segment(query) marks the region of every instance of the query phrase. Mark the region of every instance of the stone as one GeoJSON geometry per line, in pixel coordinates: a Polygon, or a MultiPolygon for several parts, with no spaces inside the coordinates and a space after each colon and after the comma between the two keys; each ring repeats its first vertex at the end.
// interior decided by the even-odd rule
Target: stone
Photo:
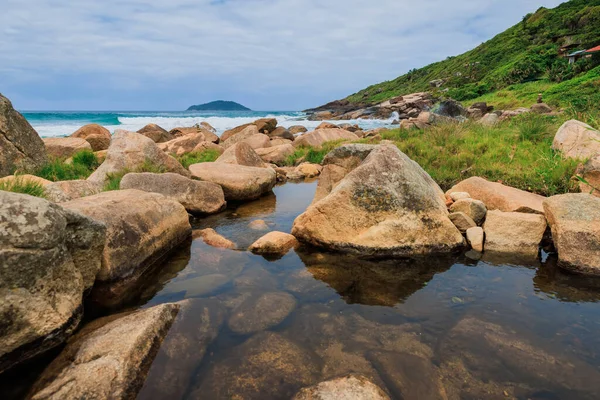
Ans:
{"type": "Polygon", "coordinates": [[[100,163],[104,162],[105,158],[106,160],[107,150],[102,150],[100,151],[94,152],[95,155],[99,163],[100,163]]]}
{"type": "Polygon", "coordinates": [[[156,143],[162,143],[170,141],[176,137],[158,125],[151,123],[145,126],[139,130],[137,132],[151,139],[156,143]]]}
{"type": "Polygon", "coordinates": [[[487,211],[485,204],[481,201],[468,198],[464,198],[455,201],[449,208],[451,213],[460,212],[464,213],[472,219],[477,225],[481,225],[485,218],[487,211]]]}
{"type": "Polygon", "coordinates": [[[89,143],[91,147],[94,152],[99,151],[106,150],[110,145],[112,137],[109,130],[97,124],[89,124],[80,128],[69,136],[75,138],[80,138],[85,140],[89,143]]]}
{"type": "Polygon", "coordinates": [[[379,400],[389,400],[390,398],[382,389],[365,377],[360,375],[350,375],[347,376],[323,382],[311,387],[305,388],[298,392],[293,398],[293,400],[379,400]]]}
{"type": "Polygon", "coordinates": [[[186,299],[200,297],[209,295],[221,289],[225,284],[229,283],[231,279],[227,276],[222,274],[210,274],[174,282],[170,282],[168,286],[163,290],[163,294],[172,294],[184,292],[186,299]]]}
{"type": "Polygon", "coordinates": [[[271,292],[251,297],[246,300],[234,309],[228,323],[229,328],[235,333],[245,335],[262,331],[272,328],[280,324],[293,311],[296,306],[296,301],[293,295],[283,292],[271,292]]]}
{"type": "Polygon", "coordinates": [[[49,157],[60,159],[66,159],[81,151],[86,150],[92,151],[92,146],[84,139],[67,137],[65,138],[46,138],[42,139],[46,147],[46,151],[49,157]]]}
{"type": "Polygon", "coordinates": [[[298,242],[294,236],[286,233],[274,231],[267,234],[255,241],[249,248],[250,251],[257,254],[271,254],[284,255],[291,249],[297,246],[298,242]]]}
{"type": "Polygon", "coordinates": [[[247,166],[251,167],[266,168],[265,164],[261,158],[247,142],[242,141],[226,149],[222,155],[214,162],[219,163],[223,163],[247,166]]]}
{"type": "Polygon", "coordinates": [[[71,180],[67,181],[63,181],[53,182],[45,186],[44,188],[47,199],[55,202],[60,203],[83,197],[91,196],[102,192],[103,187],[96,182],[85,180],[71,180]]]}
{"type": "Polygon", "coordinates": [[[110,283],[127,279],[137,280],[152,264],[190,236],[191,228],[185,208],[179,203],[159,194],[130,189],[107,192],[70,201],[61,205],[67,209],[78,212],[103,223],[107,226],[107,232],[101,267],[96,279],[100,283],[110,283]]]}
{"type": "Polygon", "coordinates": [[[270,138],[266,135],[258,132],[258,130],[255,125],[251,125],[246,128],[233,136],[226,140],[221,142],[221,145],[226,149],[231,146],[237,143],[241,142],[245,142],[250,145],[253,149],[269,147],[270,145],[270,138]]]}
{"type": "Polygon", "coordinates": [[[202,128],[216,134],[217,132],[217,130],[211,125],[207,122],[204,121],[199,124],[199,126],[202,128]]]}
{"type": "Polygon", "coordinates": [[[257,128],[259,132],[264,133],[270,134],[271,133],[277,128],[277,120],[274,118],[262,118],[253,122],[253,123],[257,128]]]}
{"type": "Polygon", "coordinates": [[[220,156],[226,150],[221,146],[212,142],[206,141],[204,141],[199,143],[193,148],[192,152],[203,152],[207,150],[211,150],[217,152],[220,156]]]}
{"type": "Polygon", "coordinates": [[[222,187],[227,201],[240,201],[253,200],[271,191],[276,182],[276,172],[270,168],[258,168],[231,164],[206,162],[192,165],[189,168],[193,178],[218,184],[222,187]]]}
{"type": "Polygon", "coordinates": [[[476,227],[477,225],[471,217],[462,212],[452,212],[449,216],[449,218],[452,222],[458,229],[461,233],[465,233],[469,228],[476,227]]]}
{"type": "Polygon", "coordinates": [[[287,158],[295,153],[295,148],[290,144],[284,144],[265,148],[261,148],[254,150],[261,158],[265,162],[272,163],[278,165],[282,165],[286,162],[287,158]]]}
{"type": "Polygon", "coordinates": [[[381,145],[371,152],[361,164],[343,178],[326,196],[315,202],[294,221],[292,234],[301,241],[327,249],[370,256],[395,256],[450,251],[463,246],[463,237],[449,219],[443,192],[423,169],[393,145],[381,145]]]}
{"type": "Polygon", "coordinates": [[[38,400],[45,399],[89,398],[108,399],[134,399],[143,384],[151,364],[180,307],[174,304],[163,304],[154,307],[132,313],[101,318],[88,324],[69,341],[66,347],[52,363],[45,370],[32,388],[30,398],[38,400]]]}
{"type": "Polygon", "coordinates": [[[303,133],[308,131],[306,127],[298,125],[295,125],[288,128],[288,131],[294,135],[298,134],[299,133],[303,133]]]}
{"type": "Polygon", "coordinates": [[[166,154],[150,139],[138,133],[121,130],[115,132],[105,160],[95,172],[91,174],[88,180],[103,183],[105,182],[109,174],[119,173],[124,171],[137,172],[135,171],[147,163],[159,167],[164,168],[166,172],[173,172],[188,177],[190,176],[189,172],[174,158],[166,154]]]}
{"type": "Polygon", "coordinates": [[[553,112],[551,111],[553,111],[551,107],[544,103],[536,103],[530,107],[531,111],[537,114],[548,114],[553,112]]]}
{"type": "Polygon", "coordinates": [[[453,192],[448,194],[454,203],[454,201],[457,201],[463,199],[470,199],[471,197],[469,193],[465,192],[453,192]]]}
{"type": "Polygon", "coordinates": [[[315,128],[315,130],[324,129],[338,129],[340,128],[336,125],[332,123],[328,122],[323,122],[315,128]]]}
{"type": "Polygon", "coordinates": [[[502,121],[513,118],[517,116],[530,113],[532,111],[528,108],[517,108],[519,109],[511,110],[504,110],[500,116],[500,121],[502,121]]]}
{"type": "Polygon", "coordinates": [[[580,176],[586,182],[580,181],[579,184],[579,188],[582,193],[592,194],[597,197],[600,197],[600,154],[590,159],[583,165],[582,165],[577,169],[576,174],[580,176]]]}
{"type": "Polygon", "coordinates": [[[488,210],[498,210],[506,212],[512,212],[535,213],[544,214],[542,203],[546,197],[507,186],[495,182],[491,182],[479,177],[472,177],[458,183],[449,190],[448,193],[459,192],[468,192],[472,198],[483,202],[488,210]]]}
{"type": "Polygon", "coordinates": [[[205,243],[211,246],[219,248],[231,249],[235,249],[236,247],[235,243],[232,242],[216,232],[213,228],[208,228],[198,231],[194,231],[194,237],[201,237],[205,243]]]}
{"type": "Polygon", "coordinates": [[[195,181],[177,174],[171,173],[158,174],[154,173],[128,173],[122,179],[120,185],[120,190],[135,189],[160,194],[183,205],[188,212],[192,214],[213,214],[222,211],[226,206],[223,190],[219,185],[209,182],[195,181]]]}
{"type": "Polygon", "coordinates": [[[84,293],[92,287],[97,274],[100,269],[106,228],[103,224],[77,213],[65,209],[46,200],[22,194],[0,191],[0,284],[0,314],[2,318],[2,328],[0,332],[0,373],[17,364],[42,353],[64,342],[76,329],[82,317],[84,293]]]}
{"type": "Polygon", "coordinates": [[[278,146],[288,144],[290,144],[290,145],[294,142],[291,140],[279,138],[272,138],[270,141],[270,146],[268,147],[278,146]]]}
{"type": "Polygon", "coordinates": [[[505,212],[494,210],[488,212],[484,226],[486,241],[485,240],[486,253],[490,252],[524,256],[525,257],[537,257],[542,239],[547,226],[546,220],[543,215],[521,213],[515,212],[505,212]]]}
{"type": "Polygon", "coordinates": [[[321,173],[322,168],[321,166],[317,164],[307,163],[303,163],[296,167],[296,171],[304,176],[304,177],[309,178],[313,178],[317,176],[321,173]]]}
{"type": "Polygon", "coordinates": [[[600,154],[600,132],[594,129],[590,126],[582,122],[575,120],[571,120],[564,123],[559,129],[554,138],[552,148],[561,152],[566,158],[580,159],[584,160],[600,154]]]}
{"type": "Polygon", "coordinates": [[[251,221],[248,225],[248,228],[258,231],[265,231],[269,229],[268,225],[267,225],[266,221],[265,221],[261,219],[257,219],[259,220],[255,220],[251,221]]]}
{"type": "Polygon", "coordinates": [[[300,146],[319,148],[323,146],[326,142],[342,140],[349,141],[359,140],[359,138],[356,134],[342,129],[334,128],[335,129],[325,128],[303,134],[296,139],[293,144],[294,147],[302,147],[300,146]]]}
{"type": "Polygon", "coordinates": [[[553,196],[544,201],[544,207],[547,219],[552,231],[552,237],[559,256],[559,266],[573,272],[586,275],[600,276],[600,198],[587,194],[569,194],[553,196]]]}
{"type": "Polygon", "coordinates": [[[472,249],[478,252],[483,252],[484,240],[484,232],[483,228],[479,227],[472,227],[466,230],[466,234],[467,242],[471,245],[472,249]]]}
{"type": "Polygon", "coordinates": [[[478,122],[478,123],[486,127],[492,127],[498,124],[499,120],[499,116],[495,113],[486,113],[478,122]]]}
{"type": "Polygon", "coordinates": [[[23,116],[13,108],[12,103],[0,93],[0,177],[2,177],[17,173],[35,172],[47,163],[48,159],[44,143],[37,133],[23,116]]]}
{"type": "Polygon", "coordinates": [[[329,152],[324,158],[322,163],[324,166],[329,165],[335,165],[343,168],[349,172],[361,164],[373,150],[377,148],[377,145],[357,144],[348,144],[336,148],[329,152]]]}
{"type": "Polygon", "coordinates": [[[158,147],[166,153],[178,156],[193,152],[199,144],[207,142],[212,143],[211,137],[215,134],[202,132],[193,132],[177,137],[174,139],[163,143],[159,143],[158,147]]]}
{"type": "Polygon", "coordinates": [[[209,141],[215,143],[219,143],[220,139],[213,131],[205,129],[198,125],[191,127],[185,127],[175,128],[168,132],[176,138],[194,134],[200,134],[204,137],[203,141],[209,141]]]}
{"type": "Polygon", "coordinates": [[[285,128],[283,127],[277,127],[277,128],[268,134],[268,135],[271,139],[276,138],[280,138],[289,140],[293,141],[295,138],[294,134],[293,134],[285,128]]]}
{"type": "Polygon", "coordinates": [[[34,175],[26,174],[20,175],[11,175],[1,178],[0,179],[0,185],[4,185],[11,186],[17,183],[22,184],[36,184],[41,186],[45,188],[48,185],[53,183],[53,182],[43,178],[34,175]]]}
{"type": "Polygon", "coordinates": [[[452,99],[448,99],[440,102],[435,111],[435,113],[442,116],[454,118],[467,115],[467,112],[460,102],[452,99]]]}

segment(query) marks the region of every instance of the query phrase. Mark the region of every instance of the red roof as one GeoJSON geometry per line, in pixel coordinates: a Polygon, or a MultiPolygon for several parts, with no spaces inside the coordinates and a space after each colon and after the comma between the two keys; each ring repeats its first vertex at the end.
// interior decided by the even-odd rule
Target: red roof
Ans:
{"type": "Polygon", "coordinates": [[[600,51],[600,46],[596,46],[596,47],[589,49],[585,52],[589,53],[596,52],[600,51]]]}

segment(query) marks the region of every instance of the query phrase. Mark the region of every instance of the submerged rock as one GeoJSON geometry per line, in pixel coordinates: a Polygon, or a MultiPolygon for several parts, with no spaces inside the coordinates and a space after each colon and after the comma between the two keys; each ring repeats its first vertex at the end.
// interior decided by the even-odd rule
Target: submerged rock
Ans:
{"type": "Polygon", "coordinates": [[[223,163],[255,167],[264,168],[265,164],[259,155],[254,150],[250,144],[242,141],[233,145],[226,149],[222,155],[214,162],[219,163],[223,163]]]}
{"type": "Polygon", "coordinates": [[[208,295],[217,291],[231,280],[228,276],[221,274],[209,274],[193,278],[181,280],[176,282],[172,282],[167,286],[163,292],[164,294],[179,293],[184,292],[186,299],[204,296],[208,295]]]}
{"type": "Polygon", "coordinates": [[[372,151],[362,164],[344,177],[327,196],[314,203],[294,221],[292,234],[301,241],[329,249],[371,256],[394,256],[449,251],[463,246],[463,237],[449,219],[443,193],[439,187],[421,167],[392,145],[383,145],[372,151]]]}
{"type": "Polygon", "coordinates": [[[274,254],[283,255],[298,244],[296,238],[292,235],[286,233],[274,231],[267,234],[260,238],[249,247],[250,251],[257,254],[274,254]]]}
{"type": "Polygon", "coordinates": [[[69,341],[67,346],[53,362],[44,371],[31,390],[30,398],[38,400],[45,399],[75,399],[93,398],[104,399],[135,399],[138,391],[142,386],[155,355],[178,312],[179,306],[175,304],[164,304],[137,312],[101,318],[88,324],[69,341]]]}
{"type": "Polygon", "coordinates": [[[66,138],[44,138],[43,140],[48,156],[60,159],[66,159],[73,156],[76,153],[85,150],[93,151],[91,146],[85,139],[68,137],[66,138]]]}
{"type": "Polygon", "coordinates": [[[564,123],[560,128],[556,134],[553,143],[552,148],[561,152],[566,158],[583,159],[587,159],[596,155],[600,154],[600,132],[594,129],[590,126],[582,122],[575,120],[571,120],[564,123]]]}
{"type": "Polygon", "coordinates": [[[98,151],[105,150],[109,148],[112,137],[109,130],[97,124],[89,124],[82,127],[72,134],[71,135],[72,138],[78,138],[85,139],[90,145],[93,151],[98,151]]]}
{"type": "Polygon", "coordinates": [[[547,219],[552,231],[552,236],[559,255],[559,266],[573,272],[588,275],[600,276],[600,199],[589,194],[568,194],[550,197],[544,203],[547,219]]]}
{"type": "Polygon", "coordinates": [[[314,386],[302,389],[294,396],[293,400],[326,400],[330,399],[345,400],[390,400],[389,396],[379,387],[373,383],[366,377],[359,375],[350,375],[344,377],[322,382],[314,386]]]}
{"type": "Polygon", "coordinates": [[[92,287],[100,267],[106,229],[104,225],[80,214],[68,210],[42,199],[26,195],[0,191],[0,272],[0,314],[2,318],[2,327],[0,331],[0,372],[60,344],[75,330],[82,316],[84,292],[92,287]]]}
{"type": "Polygon", "coordinates": [[[296,139],[293,144],[294,147],[298,147],[302,146],[318,148],[322,147],[327,142],[341,140],[351,141],[360,139],[357,135],[351,132],[337,128],[325,128],[302,134],[296,139]]]}
{"type": "Polygon", "coordinates": [[[234,332],[240,334],[249,334],[269,329],[278,325],[293,311],[296,306],[296,301],[293,295],[283,292],[271,292],[256,296],[250,297],[234,309],[228,323],[229,328],[234,332]]]}
{"type": "Polygon", "coordinates": [[[205,243],[211,246],[219,248],[234,249],[236,248],[236,244],[219,234],[212,228],[208,228],[198,231],[194,231],[193,237],[201,237],[205,243]]]}
{"type": "Polygon", "coordinates": [[[516,255],[521,255],[527,257],[536,257],[539,251],[539,246],[547,227],[546,220],[542,215],[519,213],[510,213],[495,210],[488,212],[484,227],[486,238],[486,252],[502,253],[516,255]]]}

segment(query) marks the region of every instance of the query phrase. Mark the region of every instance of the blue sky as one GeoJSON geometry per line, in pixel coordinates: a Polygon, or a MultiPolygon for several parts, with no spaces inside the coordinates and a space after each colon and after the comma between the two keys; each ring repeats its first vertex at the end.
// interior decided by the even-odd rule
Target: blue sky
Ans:
{"type": "Polygon", "coordinates": [[[3,0],[0,22],[0,90],[19,110],[183,110],[190,105],[220,99],[237,101],[255,110],[298,110],[318,105],[345,96],[374,83],[394,78],[409,70],[467,51],[520,21],[522,16],[542,6],[555,7],[561,0],[377,0],[105,0],[3,0]]]}

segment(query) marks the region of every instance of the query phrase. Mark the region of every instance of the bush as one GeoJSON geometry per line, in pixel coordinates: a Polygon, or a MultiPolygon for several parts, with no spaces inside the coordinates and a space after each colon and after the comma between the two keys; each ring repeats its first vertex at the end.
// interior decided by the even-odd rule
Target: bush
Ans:
{"type": "Polygon", "coordinates": [[[185,154],[181,156],[176,156],[177,160],[186,168],[194,164],[206,162],[213,162],[218,159],[220,155],[219,151],[212,149],[208,149],[198,152],[193,152],[185,154]]]}
{"type": "Polygon", "coordinates": [[[74,154],[70,163],[56,159],[51,161],[35,173],[35,175],[53,181],[75,180],[80,179],[87,179],[99,165],[96,155],[91,150],[84,150],[74,154]]]}
{"type": "Polygon", "coordinates": [[[45,198],[45,193],[44,189],[42,185],[36,182],[26,181],[19,177],[16,177],[13,181],[0,182],[0,190],[31,195],[36,197],[45,198]]]}
{"type": "Polygon", "coordinates": [[[340,146],[343,141],[338,139],[337,141],[333,141],[324,143],[322,147],[318,148],[306,147],[304,146],[297,148],[293,154],[287,157],[286,161],[283,163],[287,166],[292,166],[296,165],[300,162],[308,162],[316,164],[321,164],[325,156],[332,150],[340,146]]]}

